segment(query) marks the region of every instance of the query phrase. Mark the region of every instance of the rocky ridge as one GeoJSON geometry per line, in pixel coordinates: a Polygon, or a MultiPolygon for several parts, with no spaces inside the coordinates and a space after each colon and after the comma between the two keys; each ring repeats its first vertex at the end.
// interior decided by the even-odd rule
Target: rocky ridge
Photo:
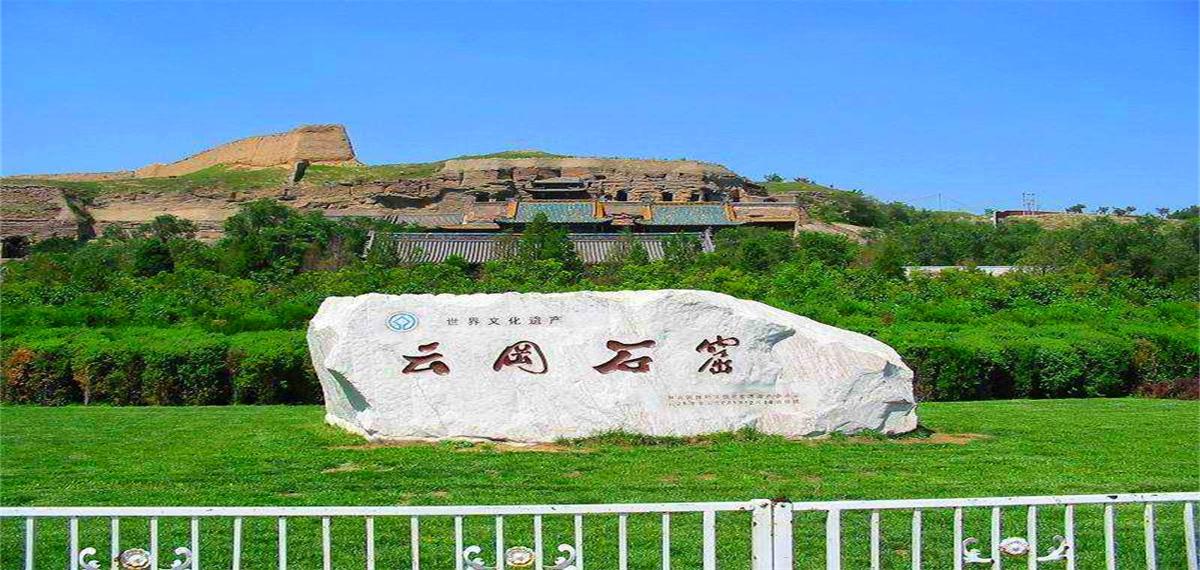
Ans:
{"type": "Polygon", "coordinates": [[[242,202],[264,198],[280,199],[298,208],[325,211],[332,215],[386,216],[397,213],[460,213],[474,203],[533,198],[540,181],[555,180],[570,185],[576,196],[623,201],[685,201],[750,200],[766,196],[765,189],[722,166],[694,160],[654,160],[566,157],[527,150],[476,157],[466,157],[425,164],[366,166],[358,162],[346,131],[341,125],[309,125],[283,133],[243,139],[215,147],[169,164],[154,164],[132,171],[19,176],[0,179],[0,197],[18,206],[0,208],[0,236],[23,235],[36,239],[74,235],[79,231],[101,233],[107,225],[136,225],[164,213],[197,221],[209,237],[219,235],[220,222],[237,211],[242,202]],[[77,207],[64,206],[70,199],[77,207]]]}

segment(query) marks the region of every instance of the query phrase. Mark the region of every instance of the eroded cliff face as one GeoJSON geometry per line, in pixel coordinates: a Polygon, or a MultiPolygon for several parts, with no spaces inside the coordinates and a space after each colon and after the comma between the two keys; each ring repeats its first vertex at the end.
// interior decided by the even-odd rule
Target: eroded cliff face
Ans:
{"type": "Polygon", "coordinates": [[[4,236],[25,235],[38,239],[75,233],[79,223],[84,231],[102,232],[107,225],[132,226],[164,213],[199,222],[203,237],[219,236],[221,222],[235,213],[243,202],[263,198],[278,199],[300,209],[320,210],[337,215],[384,216],[401,213],[465,213],[477,202],[546,198],[599,199],[618,201],[744,201],[767,195],[762,188],[720,165],[691,160],[648,160],[543,156],[531,158],[468,158],[418,165],[420,173],[399,173],[391,167],[365,167],[357,161],[345,128],[340,125],[309,125],[283,133],[245,138],[216,147],[169,164],[154,164],[132,171],[23,176],[0,179],[0,201],[14,204],[0,212],[0,228],[4,236]],[[230,170],[270,170],[278,175],[265,175],[253,186],[227,184],[217,175],[185,176],[218,165],[230,170]],[[341,167],[299,177],[295,167],[299,163],[341,167]],[[88,197],[65,208],[67,199],[80,194],[88,197]],[[94,189],[79,192],[85,183],[94,189]]]}
{"type": "Polygon", "coordinates": [[[223,165],[233,168],[261,168],[289,166],[303,159],[313,164],[358,165],[349,137],[343,125],[305,125],[288,132],[262,136],[250,137],[212,148],[169,164],[151,164],[134,171],[134,176],[139,178],[177,176],[183,175],[216,165],[223,165]]]}
{"type": "Polygon", "coordinates": [[[72,210],[62,189],[38,184],[4,185],[0,197],[0,237],[25,236],[38,240],[54,237],[77,237],[80,222],[88,223],[84,216],[77,216],[72,210]]]}
{"type": "Polygon", "coordinates": [[[707,201],[727,198],[738,200],[753,195],[765,195],[761,188],[720,165],[691,160],[651,160],[566,157],[562,158],[474,159],[458,159],[446,161],[440,175],[457,189],[501,197],[514,194],[530,196],[536,181],[556,178],[567,179],[593,196],[634,201],[647,198],[659,201],[707,201]]]}

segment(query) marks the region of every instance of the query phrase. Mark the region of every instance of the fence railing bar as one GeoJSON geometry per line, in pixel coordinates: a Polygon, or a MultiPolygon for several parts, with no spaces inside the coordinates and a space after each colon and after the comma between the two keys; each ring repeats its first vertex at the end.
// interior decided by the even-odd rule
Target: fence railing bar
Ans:
{"type": "Polygon", "coordinates": [[[243,517],[236,517],[233,521],[232,554],[232,558],[231,562],[232,570],[240,570],[241,564],[242,535],[243,527],[243,517]]]}
{"type": "Polygon", "coordinates": [[[199,521],[198,517],[192,517],[190,521],[190,540],[191,550],[192,570],[200,570],[200,542],[199,538],[200,534],[199,521]]]}
{"type": "Polygon", "coordinates": [[[774,530],[772,524],[773,515],[771,502],[762,501],[756,508],[752,516],[751,544],[752,548],[752,570],[773,570],[773,538],[774,530]]]}
{"type": "Polygon", "coordinates": [[[151,517],[149,520],[150,546],[150,550],[151,568],[159,568],[159,548],[158,525],[158,517],[151,517]]]}
{"type": "Polygon", "coordinates": [[[670,570],[671,566],[671,562],[670,541],[671,531],[670,527],[671,523],[670,513],[663,513],[661,524],[662,528],[661,535],[661,566],[662,570],[670,570]]]}
{"type": "Polygon", "coordinates": [[[413,515],[410,519],[410,539],[411,561],[411,570],[419,570],[420,566],[420,559],[419,518],[413,515]]]}
{"type": "Polygon", "coordinates": [[[826,570],[841,570],[841,511],[835,509],[827,511],[826,522],[826,570]]]}
{"type": "Polygon", "coordinates": [[[365,526],[365,543],[366,566],[367,570],[375,570],[375,548],[374,521],[374,517],[366,517],[364,522],[365,526]]]}
{"type": "Polygon", "coordinates": [[[279,570],[287,570],[287,519],[283,517],[279,517],[277,523],[278,560],[278,566],[279,570]]]}
{"type": "Polygon", "coordinates": [[[584,570],[583,527],[583,516],[578,514],[574,516],[574,538],[576,553],[576,570],[584,570]]]}
{"type": "Polygon", "coordinates": [[[955,508],[953,522],[953,564],[954,570],[963,570],[963,548],[962,544],[964,539],[963,532],[963,512],[962,508],[955,508]]]}
{"type": "Polygon", "coordinates": [[[496,516],[494,520],[495,528],[495,562],[497,570],[503,570],[505,565],[504,552],[504,516],[496,516]]]}
{"type": "Polygon", "coordinates": [[[773,508],[773,568],[779,570],[792,568],[794,563],[793,514],[790,503],[776,503],[773,508]]]}
{"type": "Polygon", "coordinates": [[[1002,539],[1003,511],[1000,507],[993,507],[991,513],[990,542],[990,548],[993,570],[1002,570],[1002,566],[1003,562],[1001,558],[1000,543],[1002,539]]]}
{"type": "MultiPolygon", "coordinates": [[[[292,507],[0,507],[0,517],[22,517],[57,518],[75,516],[83,518],[116,516],[125,517],[281,517],[410,516],[491,516],[599,514],[690,513],[707,511],[752,511],[755,507],[755,501],[688,503],[622,503],[600,504],[425,506],[377,506],[355,507],[338,506],[292,507]]],[[[1194,493],[1194,500],[1200,500],[1200,493],[1194,493]]]]}
{"type": "Polygon", "coordinates": [[[331,518],[327,516],[321,518],[321,533],[323,570],[332,570],[332,556],[331,533],[331,518]]]}
{"type": "Polygon", "coordinates": [[[1110,504],[1105,506],[1104,513],[1105,554],[1106,566],[1106,570],[1116,570],[1116,559],[1115,510],[1115,506],[1110,504]]]}
{"type": "Polygon", "coordinates": [[[1076,558],[1074,505],[1066,505],[1064,512],[1064,539],[1067,546],[1065,566],[1066,570],[1075,570],[1076,566],[1076,558]]]}
{"type": "Polygon", "coordinates": [[[1200,570],[1200,555],[1197,548],[1197,530],[1195,520],[1195,505],[1192,501],[1184,504],[1184,511],[1185,547],[1188,566],[1188,570],[1200,570]]]}
{"type": "Polygon", "coordinates": [[[623,513],[618,515],[618,568],[621,570],[628,570],[628,555],[627,550],[628,546],[627,529],[627,519],[628,515],[623,513]]]}
{"type": "MultiPolygon", "coordinates": [[[[723,511],[753,511],[754,501],[704,503],[660,503],[537,505],[450,506],[304,507],[0,507],[0,517],[106,517],[110,516],[131,517],[232,517],[236,516],[255,517],[388,516],[463,516],[589,514],[641,513],[723,511]]],[[[794,510],[899,510],[965,507],[1023,506],[1027,505],[1052,506],[1130,503],[1200,501],[1200,493],[1193,492],[1163,493],[972,498],[962,499],[932,499],[808,502],[792,503],[794,510]]]]}
{"type": "Polygon", "coordinates": [[[703,534],[703,570],[716,570],[716,541],[715,512],[710,510],[704,510],[702,516],[703,534]]]}
{"type": "Polygon", "coordinates": [[[116,560],[121,552],[120,545],[120,520],[117,516],[110,519],[110,556],[112,560],[116,560]]]}
{"type": "Polygon", "coordinates": [[[456,570],[463,570],[463,562],[462,553],[464,545],[463,534],[463,516],[454,516],[454,538],[455,542],[454,559],[454,566],[456,570]]]}
{"type": "Polygon", "coordinates": [[[1147,570],[1156,570],[1157,566],[1155,520],[1155,507],[1153,503],[1147,503],[1144,507],[1143,523],[1145,539],[1145,557],[1147,570]]]}
{"type": "Polygon", "coordinates": [[[948,499],[880,500],[846,501],[817,501],[791,503],[795,511],[859,510],[880,509],[878,510],[941,509],[960,507],[981,507],[1062,506],[1069,504],[1116,504],[1200,500],[1200,493],[1192,492],[1154,493],[1132,494],[999,497],[948,499]]]}
{"type": "Polygon", "coordinates": [[[25,520],[25,570],[34,570],[35,546],[35,519],[28,516],[25,520]]]}
{"type": "Polygon", "coordinates": [[[68,519],[69,541],[69,559],[68,570],[76,570],[79,566],[79,548],[78,525],[78,517],[72,517],[68,519]]]}
{"type": "Polygon", "coordinates": [[[915,510],[912,512],[911,549],[912,570],[921,570],[922,566],[922,510],[915,510]]]}
{"type": "Polygon", "coordinates": [[[1038,566],[1038,540],[1037,523],[1038,521],[1036,505],[1029,505],[1027,512],[1027,539],[1029,547],[1029,553],[1026,558],[1028,562],[1027,566],[1029,570],[1037,570],[1038,566]]]}
{"type": "Polygon", "coordinates": [[[881,522],[880,511],[876,510],[872,510],[870,516],[870,558],[871,570],[881,570],[880,535],[881,532],[880,527],[881,522]]]}
{"type": "Polygon", "coordinates": [[[543,523],[541,515],[535,515],[533,519],[534,541],[534,550],[536,554],[535,561],[535,570],[543,570],[544,547],[543,534],[543,523]]]}

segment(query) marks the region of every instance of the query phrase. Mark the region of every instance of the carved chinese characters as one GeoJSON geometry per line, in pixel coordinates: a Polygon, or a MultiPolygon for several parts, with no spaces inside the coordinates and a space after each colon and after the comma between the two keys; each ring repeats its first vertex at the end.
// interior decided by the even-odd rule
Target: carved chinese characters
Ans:
{"type": "MultiPolygon", "coordinates": [[[[654,340],[649,339],[636,342],[628,343],[616,340],[608,340],[604,346],[615,354],[605,362],[591,367],[602,375],[616,372],[643,373],[650,372],[654,358],[648,354],[635,355],[635,351],[655,348],[658,343],[654,340]]],[[[539,344],[526,340],[520,340],[503,348],[492,364],[492,371],[499,372],[510,367],[535,375],[545,374],[549,368],[547,359],[539,344]]],[[[734,370],[729,348],[738,346],[741,342],[735,337],[724,337],[718,334],[714,340],[703,340],[696,346],[695,351],[709,356],[696,372],[708,372],[712,374],[729,374],[734,370]]],[[[434,352],[440,345],[439,341],[418,346],[418,351],[425,354],[417,356],[403,355],[408,362],[401,372],[405,374],[431,371],[439,375],[449,374],[449,366],[439,359],[445,357],[440,353],[434,352]]]]}
{"type": "Polygon", "coordinates": [[[544,355],[538,345],[529,341],[520,341],[505,348],[493,363],[493,371],[500,371],[506,367],[514,366],[523,371],[533,374],[546,374],[548,366],[544,355]]]}
{"type": "Polygon", "coordinates": [[[754,428],[769,433],[796,436],[867,429],[894,434],[916,427],[910,372],[888,346],[862,335],[837,329],[765,305],[705,291],[665,290],[547,294],[429,295],[369,295],[327,298],[309,326],[308,342],[324,396],[328,421],[373,440],[434,439],[479,439],[541,442],[588,436],[615,430],[651,435],[682,436],[754,428]]]}
{"type": "Polygon", "coordinates": [[[714,341],[704,340],[696,347],[696,352],[707,353],[711,355],[700,367],[698,371],[702,372],[706,370],[712,374],[727,374],[733,371],[732,361],[728,353],[728,348],[740,345],[739,339],[733,337],[725,338],[718,335],[714,341]]]}
{"type": "Polygon", "coordinates": [[[656,342],[652,340],[646,340],[634,343],[624,343],[614,340],[609,340],[606,344],[606,348],[617,353],[611,359],[593,368],[602,374],[607,374],[617,371],[640,373],[649,372],[652,358],[648,356],[633,357],[631,350],[655,347],[656,342]]]}
{"type": "Polygon", "coordinates": [[[447,375],[450,371],[449,367],[439,359],[443,357],[442,353],[433,352],[440,346],[438,342],[420,345],[417,350],[422,353],[429,353],[418,356],[412,356],[404,355],[403,358],[407,360],[408,364],[402,369],[402,373],[407,374],[431,371],[438,375],[447,375]]]}

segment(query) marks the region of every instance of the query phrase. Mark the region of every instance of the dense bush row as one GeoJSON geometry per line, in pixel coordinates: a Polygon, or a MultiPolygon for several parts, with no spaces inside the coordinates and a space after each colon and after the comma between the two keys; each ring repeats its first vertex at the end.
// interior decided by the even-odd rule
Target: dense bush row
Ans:
{"type": "Polygon", "coordinates": [[[362,223],[344,224],[298,214],[274,203],[256,203],[228,222],[226,239],[210,246],[189,238],[193,228],[177,220],[161,219],[130,235],[110,235],[84,244],[46,244],[28,259],[3,266],[2,400],[39,403],[190,404],[312,402],[320,398],[307,358],[303,329],[325,296],[367,293],[452,293],[690,288],[710,290],[756,300],[891,343],[915,371],[920,397],[941,400],[1025,397],[1076,397],[1174,393],[1179,380],[1198,377],[1196,275],[1200,264],[1196,221],[1118,224],[1102,220],[1063,230],[981,224],[929,217],[889,230],[867,247],[834,235],[739,228],[719,232],[717,252],[705,255],[685,239],[672,242],[663,261],[652,262],[634,241],[610,262],[586,268],[575,258],[562,230],[536,222],[513,244],[508,258],[476,266],[455,259],[440,264],[409,263],[377,253],[362,261],[351,253],[365,232],[362,223]],[[897,271],[903,264],[973,262],[1035,260],[1043,270],[994,277],[971,271],[905,278],[897,271]]]}
{"type": "Polygon", "coordinates": [[[223,335],[189,328],[169,329],[130,328],[126,329],[47,329],[2,342],[4,383],[0,386],[0,399],[7,402],[61,405],[71,403],[106,403],[118,405],[189,405],[311,403],[320,402],[320,390],[309,362],[303,331],[270,331],[223,335]]]}
{"type": "MultiPolygon", "coordinates": [[[[62,404],[75,403],[106,403],[118,405],[206,405],[225,404],[318,403],[322,397],[308,358],[303,331],[267,331],[226,335],[189,328],[173,329],[50,329],[4,341],[3,347],[3,382],[0,386],[0,400],[16,403],[62,404]]],[[[928,324],[889,327],[879,336],[898,350],[916,373],[918,396],[924,400],[955,400],[1125,396],[1144,386],[1198,376],[1195,332],[1180,328],[1104,331],[1075,324],[1056,327],[1051,331],[1017,326],[1004,330],[973,329],[954,333],[928,324]]]]}

